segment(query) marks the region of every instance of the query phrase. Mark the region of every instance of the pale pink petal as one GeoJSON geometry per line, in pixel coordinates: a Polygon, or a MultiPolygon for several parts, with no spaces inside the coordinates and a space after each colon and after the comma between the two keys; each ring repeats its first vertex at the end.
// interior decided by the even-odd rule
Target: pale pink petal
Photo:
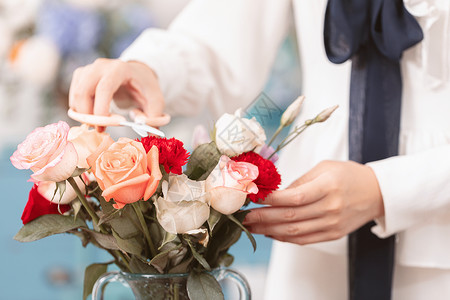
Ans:
{"type": "Polygon", "coordinates": [[[206,195],[207,199],[212,207],[219,212],[223,214],[228,215],[232,214],[240,209],[244,204],[248,193],[242,191],[231,188],[221,187],[216,187],[216,188],[209,190],[206,195]]]}
{"type": "Polygon", "coordinates": [[[66,147],[60,160],[56,159],[50,164],[46,166],[32,175],[31,176],[34,180],[45,181],[52,181],[59,182],[65,180],[71,176],[76,167],[77,162],[78,158],[76,151],[72,143],[69,142],[66,147]]]}

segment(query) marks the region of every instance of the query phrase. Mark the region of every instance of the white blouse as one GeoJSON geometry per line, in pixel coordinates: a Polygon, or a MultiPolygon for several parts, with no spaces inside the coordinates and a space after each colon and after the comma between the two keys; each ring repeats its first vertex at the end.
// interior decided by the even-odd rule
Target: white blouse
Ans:
{"type": "MultiPolygon", "coordinates": [[[[327,0],[193,0],[166,31],[151,29],[144,32],[120,57],[125,60],[137,60],[148,64],[157,74],[165,96],[168,112],[172,114],[194,114],[206,106],[215,117],[247,105],[262,89],[278,48],[285,35],[290,22],[294,18],[298,37],[303,80],[302,89],[307,98],[302,111],[304,116],[314,115],[326,107],[339,104],[339,109],[327,122],[308,131],[285,149],[278,164],[284,187],[324,159],[348,160],[348,108],[350,61],[340,65],[330,63],[325,54],[323,43],[323,18],[327,0]]],[[[404,0],[406,7],[417,18],[426,36],[423,42],[405,52],[402,62],[403,90],[399,156],[375,162],[369,164],[375,172],[380,185],[385,207],[385,217],[378,220],[372,231],[382,238],[397,233],[396,265],[394,284],[394,299],[450,299],[450,289],[446,287],[450,278],[450,10],[450,0],[404,0]]],[[[303,247],[275,242],[267,282],[267,299],[347,299],[346,272],[346,238],[303,247]]],[[[297,122],[305,121],[300,117],[297,122]]]]}

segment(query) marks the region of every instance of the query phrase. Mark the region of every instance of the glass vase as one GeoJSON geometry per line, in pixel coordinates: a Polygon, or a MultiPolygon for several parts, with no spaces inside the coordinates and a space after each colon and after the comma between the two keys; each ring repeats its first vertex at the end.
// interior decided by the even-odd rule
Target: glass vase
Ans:
{"type": "MultiPolygon", "coordinates": [[[[168,299],[175,300],[189,300],[186,284],[189,273],[177,274],[135,274],[118,271],[114,271],[103,274],[96,282],[93,288],[92,295],[92,300],[103,300],[104,289],[108,283],[115,282],[119,282],[131,289],[134,295],[136,300],[152,299],[155,300],[164,300],[168,299]]],[[[251,300],[251,294],[249,285],[245,277],[233,269],[221,268],[210,272],[219,282],[228,279],[236,285],[239,293],[239,299],[244,300],[251,300]]]]}

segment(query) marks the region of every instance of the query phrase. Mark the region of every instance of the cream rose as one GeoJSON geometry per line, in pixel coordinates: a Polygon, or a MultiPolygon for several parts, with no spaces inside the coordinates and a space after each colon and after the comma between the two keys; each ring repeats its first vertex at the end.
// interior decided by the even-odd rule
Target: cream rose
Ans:
{"type": "Polygon", "coordinates": [[[211,173],[206,180],[206,193],[207,199],[211,206],[212,207],[219,212],[226,215],[232,214],[241,208],[245,202],[248,193],[255,194],[258,192],[258,188],[253,181],[258,177],[259,173],[258,167],[250,163],[244,162],[235,162],[228,157],[223,155],[213,171],[211,173]]]}
{"type": "MultiPolygon", "coordinates": [[[[45,181],[43,182],[38,182],[37,185],[38,192],[45,198],[49,201],[58,204],[68,204],[78,197],[73,187],[69,184],[66,184],[66,188],[62,199],[58,190],[55,195],[56,183],[51,181],[45,181]]],[[[84,183],[79,177],[75,177],[74,179],[78,187],[83,194],[87,191],[84,183]]],[[[82,176],[87,185],[89,183],[88,178],[84,173],[82,176]]]]}
{"type": "Polygon", "coordinates": [[[101,133],[94,129],[89,129],[89,126],[86,124],[82,124],[84,125],[71,127],[68,134],[68,141],[72,142],[78,154],[78,161],[77,166],[81,168],[90,168],[86,160],[88,156],[89,156],[99,147],[103,140],[109,137],[109,135],[105,133],[101,133]]]}
{"type": "Polygon", "coordinates": [[[221,116],[215,125],[216,130],[215,141],[220,152],[228,156],[235,156],[245,152],[254,150],[257,154],[264,144],[266,137],[264,130],[255,118],[249,119],[241,117],[241,111],[238,109],[234,115],[229,114],[225,114],[221,116]]]}
{"type": "Polygon", "coordinates": [[[75,170],[78,158],[77,153],[73,144],[67,140],[69,129],[69,125],[61,120],[60,122],[37,128],[31,133],[27,137],[18,147],[10,159],[13,165],[19,169],[30,169],[34,172],[31,176],[34,181],[50,181],[59,182],[65,180],[70,177],[75,170]]]}
{"type": "Polygon", "coordinates": [[[180,175],[173,175],[169,176],[169,181],[162,182],[162,190],[164,197],[160,197],[154,202],[157,210],[157,217],[160,224],[166,231],[174,234],[179,233],[187,233],[193,230],[200,228],[209,217],[210,209],[205,197],[205,181],[194,181],[189,179],[185,174],[180,175]]]}
{"type": "Polygon", "coordinates": [[[142,143],[126,138],[120,138],[115,144],[110,138],[104,140],[92,155],[88,157],[87,161],[93,172],[101,189],[103,190],[102,196],[108,201],[113,198],[115,202],[113,206],[117,209],[123,208],[126,204],[133,203],[140,200],[147,200],[154,194],[162,176],[159,167],[159,155],[157,147],[153,146],[147,154],[142,143]]]}

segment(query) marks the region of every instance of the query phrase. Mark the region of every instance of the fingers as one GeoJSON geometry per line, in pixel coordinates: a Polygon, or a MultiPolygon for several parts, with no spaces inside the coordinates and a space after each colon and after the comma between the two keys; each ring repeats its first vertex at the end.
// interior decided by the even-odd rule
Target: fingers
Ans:
{"type": "Polygon", "coordinates": [[[268,236],[276,236],[293,237],[305,235],[320,231],[329,230],[331,225],[326,224],[326,221],[322,218],[316,218],[314,219],[307,220],[300,222],[295,222],[275,224],[269,224],[265,223],[261,224],[253,224],[249,227],[249,231],[255,234],[260,234],[268,236]]]}
{"type": "Polygon", "coordinates": [[[264,226],[271,226],[271,224],[282,223],[305,220],[311,219],[323,216],[328,212],[326,208],[327,202],[323,201],[318,201],[306,206],[292,207],[293,206],[281,207],[265,207],[252,209],[250,213],[247,214],[243,223],[245,225],[252,225],[256,223],[260,223],[264,226]]]}
{"type": "Polygon", "coordinates": [[[125,76],[124,63],[118,60],[98,59],[92,64],[75,70],[71,84],[69,94],[69,105],[77,112],[100,115],[108,115],[110,103],[113,97],[114,93],[118,90],[125,80],[125,76]]]}
{"type": "Polygon", "coordinates": [[[95,86],[89,86],[85,87],[86,83],[89,85],[90,81],[84,82],[83,78],[85,78],[88,72],[87,67],[80,67],[74,71],[73,77],[69,91],[69,106],[76,111],[82,113],[86,113],[91,114],[93,111],[93,102],[92,97],[94,89],[92,88],[95,86]]]}
{"type": "Polygon", "coordinates": [[[88,114],[93,114],[93,103],[95,92],[96,87],[101,75],[98,69],[97,69],[92,65],[90,65],[77,69],[74,73],[73,79],[70,88],[69,97],[69,101],[71,108],[78,112],[88,114]]]}
{"type": "Polygon", "coordinates": [[[95,96],[93,112],[96,115],[109,115],[110,111],[110,102],[112,101],[114,93],[118,90],[122,83],[121,79],[122,79],[120,75],[116,74],[108,74],[100,79],[95,90],[95,96]]]}
{"type": "Polygon", "coordinates": [[[336,240],[343,237],[343,236],[333,232],[329,231],[322,232],[318,231],[320,232],[316,232],[305,235],[297,236],[272,236],[270,237],[274,239],[282,242],[295,243],[293,244],[304,245],[311,244],[328,241],[336,240]]]}
{"type": "Polygon", "coordinates": [[[302,185],[292,188],[288,188],[284,190],[275,191],[268,195],[264,200],[258,203],[274,206],[295,206],[306,205],[317,201],[321,199],[327,195],[327,189],[326,182],[323,177],[320,176],[315,179],[302,185]]]}

